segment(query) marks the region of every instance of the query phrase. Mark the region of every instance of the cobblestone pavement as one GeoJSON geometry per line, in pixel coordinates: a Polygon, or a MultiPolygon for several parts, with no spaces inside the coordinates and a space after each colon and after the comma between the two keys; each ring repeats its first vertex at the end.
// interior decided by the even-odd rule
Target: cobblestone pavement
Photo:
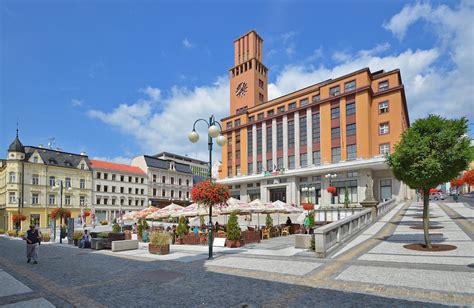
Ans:
{"type": "Polygon", "coordinates": [[[0,237],[0,269],[27,288],[23,293],[12,295],[0,295],[0,305],[5,304],[31,303],[30,307],[37,307],[36,303],[50,303],[58,307],[152,306],[183,307],[240,307],[245,304],[251,307],[352,306],[393,306],[414,307],[450,305],[474,305],[474,295],[472,291],[474,269],[472,265],[472,233],[467,220],[456,212],[445,209],[446,205],[433,205],[432,216],[440,216],[432,221],[445,228],[433,232],[444,234],[434,240],[455,244],[459,249],[439,255],[435,253],[420,253],[404,250],[403,244],[418,240],[422,231],[409,228],[410,224],[417,223],[414,213],[419,213],[420,203],[399,205],[369,233],[362,233],[363,240],[355,238],[357,245],[349,245],[334,258],[318,259],[312,254],[294,250],[283,239],[265,241],[263,246],[255,245],[231,253],[225,249],[216,249],[216,260],[205,261],[206,247],[185,247],[166,258],[146,258],[146,246],[134,254],[117,254],[101,251],[81,250],[65,245],[41,245],[40,262],[36,265],[25,263],[25,242],[0,237]]]}

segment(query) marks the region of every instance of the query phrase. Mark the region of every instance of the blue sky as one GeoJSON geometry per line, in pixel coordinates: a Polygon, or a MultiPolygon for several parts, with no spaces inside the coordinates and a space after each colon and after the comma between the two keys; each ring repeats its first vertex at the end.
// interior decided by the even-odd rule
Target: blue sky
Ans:
{"type": "Polygon", "coordinates": [[[136,155],[166,150],[206,159],[205,140],[194,146],[188,143],[186,134],[191,128],[193,119],[214,114],[220,118],[228,114],[228,70],[233,64],[233,40],[251,29],[255,29],[264,39],[264,63],[270,68],[269,95],[275,97],[328,78],[335,77],[368,66],[373,70],[400,68],[406,88],[411,120],[433,112],[449,117],[467,116],[471,121],[474,117],[470,95],[473,89],[474,51],[473,1],[442,1],[420,2],[394,1],[262,1],[257,5],[252,1],[234,1],[224,5],[217,1],[200,2],[190,1],[18,1],[2,0],[0,4],[1,26],[0,83],[0,148],[6,150],[14,135],[18,118],[21,140],[28,145],[47,144],[49,137],[55,137],[57,147],[73,152],[85,151],[91,156],[123,162],[136,155]]]}

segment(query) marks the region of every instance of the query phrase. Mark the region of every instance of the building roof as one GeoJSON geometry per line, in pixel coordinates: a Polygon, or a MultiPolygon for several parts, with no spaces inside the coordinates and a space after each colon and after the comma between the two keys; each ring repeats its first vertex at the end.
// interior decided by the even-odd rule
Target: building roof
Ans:
{"type": "Polygon", "coordinates": [[[23,145],[19,139],[18,133],[18,129],[17,128],[16,137],[12,143],[10,145],[8,149],[9,152],[18,152],[25,153],[25,150],[23,145]]]}
{"type": "Polygon", "coordinates": [[[56,166],[60,167],[73,168],[78,168],[80,163],[84,160],[88,167],[90,168],[89,160],[87,155],[83,155],[72,153],[65,152],[53,149],[31,146],[25,146],[26,160],[28,160],[35,151],[37,151],[45,165],[56,166]]]}
{"type": "Polygon", "coordinates": [[[193,163],[203,165],[207,165],[208,163],[204,161],[196,159],[191,158],[189,157],[171,153],[169,152],[163,152],[159,153],[152,156],[156,158],[167,159],[165,158],[177,159],[193,163]]]}
{"type": "MultiPolygon", "coordinates": [[[[157,158],[155,157],[144,155],[144,158],[146,163],[148,167],[156,168],[166,170],[170,170],[170,167],[171,161],[157,158]]],[[[177,172],[186,173],[192,174],[192,171],[189,165],[183,164],[177,162],[173,162],[175,166],[175,169],[177,172]]]]}
{"type": "Polygon", "coordinates": [[[90,162],[92,169],[104,169],[114,171],[118,171],[132,173],[142,175],[146,175],[146,173],[141,169],[139,167],[122,164],[114,163],[105,161],[95,160],[90,160],[90,162]]]}

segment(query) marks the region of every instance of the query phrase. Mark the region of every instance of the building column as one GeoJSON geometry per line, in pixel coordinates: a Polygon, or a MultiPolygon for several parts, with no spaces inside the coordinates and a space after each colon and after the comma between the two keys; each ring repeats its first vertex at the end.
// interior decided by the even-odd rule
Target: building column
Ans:
{"type": "Polygon", "coordinates": [[[295,163],[295,167],[298,168],[301,166],[300,161],[300,132],[299,113],[297,110],[294,114],[294,144],[295,148],[294,149],[295,163]]]}
{"type": "Polygon", "coordinates": [[[287,115],[284,115],[283,118],[283,165],[285,169],[288,169],[288,120],[287,115]]]}
{"type": "Polygon", "coordinates": [[[260,197],[261,201],[267,202],[268,200],[267,194],[267,190],[265,186],[262,181],[260,184],[260,197]]]}
{"type": "Polygon", "coordinates": [[[267,134],[266,123],[265,120],[262,124],[262,168],[263,170],[267,170],[266,163],[267,159],[266,155],[267,153],[266,149],[267,145],[267,134]]]}
{"type": "Polygon", "coordinates": [[[330,205],[331,203],[332,194],[327,191],[327,189],[330,183],[330,179],[326,178],[324,173],[322,176],[321,174],[321,205],[325,206],[326,205],[330,205]]]}
{"type": "Polygon", "coordinates": [[[312,144],[313,146],[312,135],[312,110],[313,109],[309,108],[306,110],[307,128],[307,158],[308,166],[313,165],[312,144]]]}
{"type": "Polygon", "coordinates": [[[277,123],[275,118],[273,118],[272,121],[272,162],[275,167],[277,160],[277,123]]]}
{"type": "Polygon", "coordinates": [[[257,174],[257,128],[255,123],[253,126],[252,124],[252,149],[253,165],[253,174],[257,174]]]}
{"type": "Polygon", "coordinates": [[[299,203],[299,200],[297,200],[297,178],[295,177],[291,177],[287,179],[288,183],[287,190],[287,198],[286,203],[295,205],[299,203]]]}

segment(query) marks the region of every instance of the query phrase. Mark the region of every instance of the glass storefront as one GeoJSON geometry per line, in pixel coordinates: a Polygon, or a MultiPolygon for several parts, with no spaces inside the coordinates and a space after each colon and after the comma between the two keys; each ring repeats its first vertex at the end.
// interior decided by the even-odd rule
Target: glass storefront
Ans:
{"type": "Polygon", "coordinates": [[[357,203],[358,201],[358,191],[357,180],[344,180],[346,181],[341,181],[333,182],[332,185],[336,187],[336,194],[334,194],[333,199],[333,204],[342,204],[344,203],[346,188],[348,191],[348,195],[350,204],[351,203],[357,203]]]}
{"type": "Polygon", "coordinates": [[[319,204],[319,200],[321,196],[321,184],[319,183],[302,183],[299,188],[300,194],[300,204],[307,203],[319,204]]]}
{"type": "Polygon", "coordinates": [[[261,199],[260,196],[260,189],[247,189],[247,193],[249,201],[250,202],[257,199],[261,199]]]}

